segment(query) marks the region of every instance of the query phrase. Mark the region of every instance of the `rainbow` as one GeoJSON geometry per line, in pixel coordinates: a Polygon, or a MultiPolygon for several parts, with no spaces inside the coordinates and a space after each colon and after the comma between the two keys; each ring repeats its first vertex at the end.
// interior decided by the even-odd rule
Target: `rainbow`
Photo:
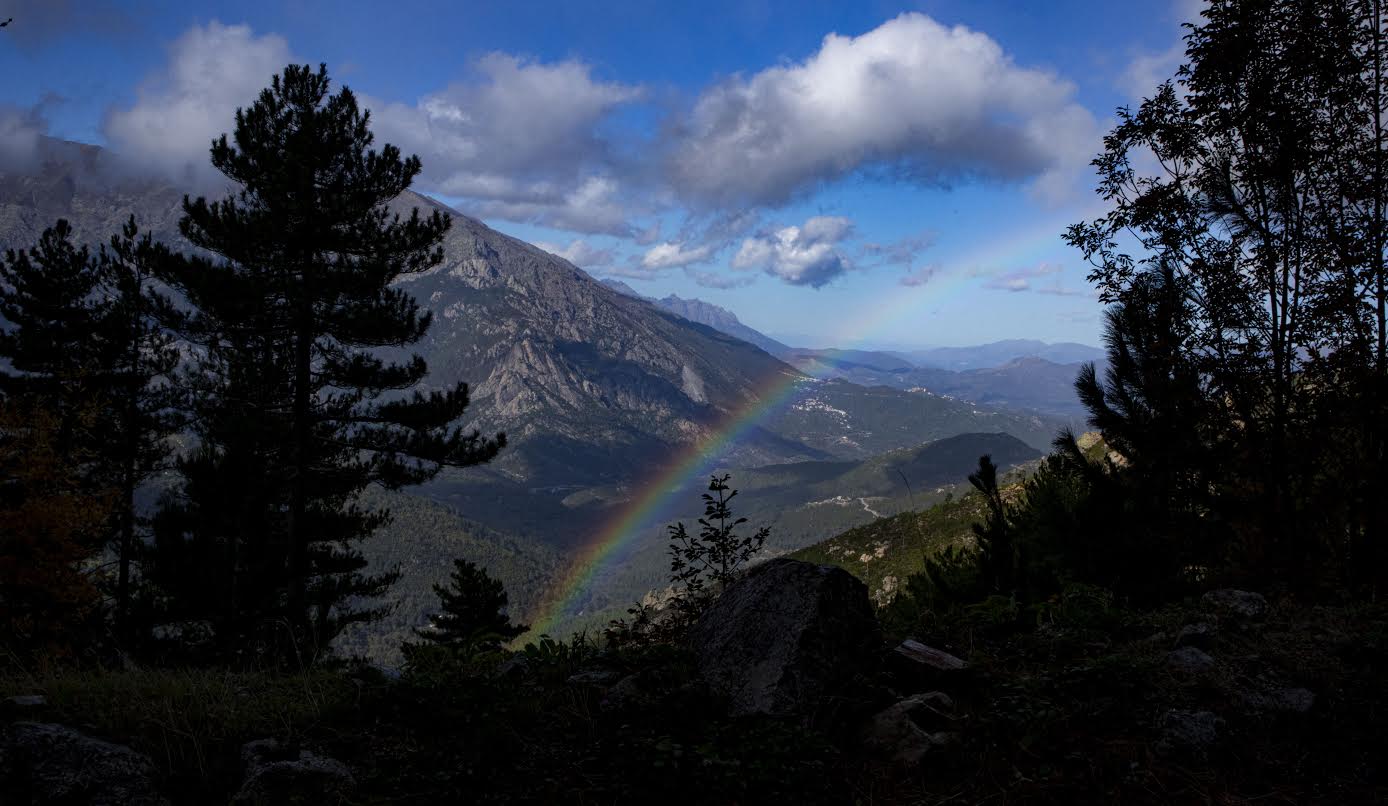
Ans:
{"type": "MultiPolygon", "coordinates": [[[[578,599],[589,589],[595,577],[665,515],[673,503],[671,494],[711,471],[747,433],[789,403],[806,376],[798,372],[783,372],[772,377],[751,395],[745,404],[726,413],[696,441],[682,448],[676,456],[638,488],[584,547],[533,618],[530,635],[548,634],[571,616],[578,599]]],[[[840,348],[863,344],[911,318],[918,318],[927,306],[938,305],[979,279],[975,268],[1017,265],[1039,258],[1041,250],[1054,247],[1065,224],[1076,220],[1073,210],[1061,220],[1047,220],[952,262],[961,269],[938,274],[921,286],[906,288],[881,307],[840,327],[830,342],[840,348]]],[[[1080,217],[1093,217],[1100,208],[1081,211],[1080,217]]]]}

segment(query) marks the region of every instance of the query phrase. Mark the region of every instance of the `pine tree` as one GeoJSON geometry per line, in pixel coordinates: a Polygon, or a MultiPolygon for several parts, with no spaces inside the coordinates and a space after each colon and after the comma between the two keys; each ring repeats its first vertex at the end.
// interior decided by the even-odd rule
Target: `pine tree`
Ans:
{"type": "Polygon", "coordinates": [[[177,327],[181,316],[168,297],[153,287],[153,271],[168,260],[168,249],[147,235],[140,236],[133,216],[100,254],[98,265],[104,292],[96,334],[104,351],[99,364],[103,382],[103,401],[108,409],[102,452],[119,496],[115,509],[114,546],[117,555],[116,616],[118,629],[128,638],[132,592],[132,568],[141,538],[135,495],[142,484],[167,466],[171,451],[168,440],[181,423],[174,409],[175,391],[169,383],[179,358],[170,328],[177,327]]]}
{"type": "Polygon", "coordinates": [[[421,168],[417,157],[402,158],[394,145],[373,150],[368,118],[346,87],[330,97],[326,67],[288,66],[250,108],[238,110],[232,140],[223,135],[211,145],[212,163],[241,189],[223,201],[185,200],[180,232],[216,259],[183,258],[169,261],[162,274],[194,307],[184,333],[204,354],[191,381],[194,423],[203,447],[183,468],[189,480],[165,516],[161,553],[216,557],[234,601],[251,593],[312,649],[320,648],[346,624],[372,618],[378,611],[353,609],[352,600],[380,593],[393,577],[361,573],[366,562],[351,544],[370,535],[390,515],[358,506],[357,495],[371,483],[393,488],[428,480],[444,466],[467,466],[490,460],[504,443],[451,426],[469,403],[466,383],[443,391],[419,392],[428,367],[418,354],[399,364],[383,358],[378,348],[404,348],[422,339],[432,319],[405,290],[391,286],[398,277],[430,269],[442,259],[441,241],[450,222],[444,214],[393,216],[385,205],[406,190],[421,168]]]}
{"type": "Polygon", "coordinates": [[[43,410],[54,418],[53,448],[61,457],[92,446],[95,437],[83,424],[91,421],[92,398],[100,382],[96,370],[101,362],[102,346],[97,336],[102,315],[99,302],[101,274],[87,247],[74,244],[69,222],[61,220],[43,232],[37,245],[26,251],[9,250],[0,264],[0,316],[6,324],[0,331],[0,355],[9,365],[0,370],[0,395],[43,410]]]}
{"type": "Polygon", "coordinates": [[[524,633],[529,627],[511,623],[506,613],[508,598],[501,582],[489,576],[484,569],[465,559],[456,559],[447,586],[435,584],[433,588],[440,601],[440,612],[434,616],[429,629],[416,631],[417,635],[431,642],[451,647],[486,650],[499,648],[503,643],[524,633]]]}
{"type": "Polygon", "coordinates": [[[118,555],[117,617],[124,627],[130,597],[131,569],[137,541],[136,488],[163,465],[170,451],[165,441],[176,425],[169,413],[167,389],[156,388],[156,379],[167,376],[178,360],[165,325],[178,318],[169,300],[151,288],[151,269],[166,251],[147,236],[140,238],[133,219],[96,255],[74,244],[72,228],[63,219],[43,233],[37,246],[25,253],[10,252],[1,267],[0,310],[10,325],[0,332],[0,355],[9,360],[9,371],[0,376],[0,387],[17,410],[40,412],[52,419],[52,436],[44,442],[91,491],[113,489],[118,499],[102,505],[113,521],[93,531],[88,542],[109,540],[118,555]]]}

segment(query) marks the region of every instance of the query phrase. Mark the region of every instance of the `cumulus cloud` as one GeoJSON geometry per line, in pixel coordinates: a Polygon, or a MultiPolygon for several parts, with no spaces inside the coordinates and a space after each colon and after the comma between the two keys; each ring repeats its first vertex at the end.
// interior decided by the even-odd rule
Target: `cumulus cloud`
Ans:
{"type": "Polygon", "coordinates": [[[601,267],[609,265],[614,261],[614,251],[609,248],[597,248],[584,239],[577,239],[564,246],[542,242],[535,243],[539,248],[558,256],[582,268],[601,267]]]}
{"type": "Polygon", "coordinates": [[[211,140],[233,128],[236,108],[249,106],[277,73],[294,60],[285,38],[272,34],[258,36],[246,25],[224,25],[216,21],[189,29],[173,43],[165,69],[140,84],[133,107],[109,110],[103,126],[105,135],[122,156],[148,166],[180,175],[205,175],[212,171],[207,158],[211,140]]]}
{"type": "Polygon", "coordinates": [[[477,60],[473,74],[411,104],[367,100],[377,136],[423,159],[422,187],[465,200],[464,204],[480,214],[586,232],[628,235],[632,233],[620,196],[618,177],[624,169],[612,144],[597,133],[602,123],[618,108],[642,98],[640,87],[596,80],[587,64],[572,60],[555,63],[533,62],[496,52],[477,60]]]}
{"type": "Polygon", "coordinates": [[[920,13],[906,13],[857,38],[830,33],[817,53],[801,63],[769,68],[749,77],[735,77],[708,90],[698,99],[688,120],[674,129],[669,168],[674,185],[687,197],[710,203],[782,203],[821,184],[857,171],[890,171],[894,176],[929,185],[969,176],[1011,181],[1032,179],[1041,188],[1070,183],[1074,168],[1087,161],[1096,130],[1093,116],[1074,100],[1075,86],[1049,72],[1019,67],[992,38],[961,26],[947,27],[920,13]]]}
{"type": "Polygon", "coordinates": [[[641,267],[648,270],[659,270],[687,266],[708,261],[714,251],[711,245],[690,246],[686,244],[666,241],[653,246],[642,256],[641,267]]]}
{"type": "Polygon", "coordinates": [[[792,285],[822,287],[851,268],[850,260],[838,249],[838,244],[852,233],[852,223],[844,217],[819,216],[808,219],[802,226],[788,226],[744,239],[732,262],[732,268],[742,270],[759,269],[792,285]]]}

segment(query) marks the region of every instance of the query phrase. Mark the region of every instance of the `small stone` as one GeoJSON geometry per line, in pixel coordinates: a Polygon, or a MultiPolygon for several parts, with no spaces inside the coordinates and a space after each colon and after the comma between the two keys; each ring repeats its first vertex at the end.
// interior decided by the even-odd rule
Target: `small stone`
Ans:
{"type": "Polygon", "coordinates": [[[1253,620],[1262,618],[1267,612],[1269,607],[1266,599],[1260,593],[1231,589],[1221,589],[1208,592],[1204,594],[1201,601],[1204,606],[1212,609],[1221,615],[1253,620]]]}
{"type": "Polygon", "coordinates": [[[16,710],[27,710],[44,708],[48,704],[45,696],[36,694],[32,695],[19,695],[8,697],[4,702],[7,709],[16,710]]]}
{"type": "Polygon", "coordinates": [[[355,789],[356,783],[349,769],[342,762],[281,743],[274,739],[262,739],[243,744],[241,756],[246,769],[242,786],[231,803],[238,804],[340,804],[347,801],[355,789]]]}
{"type": "Polygon", "coordinates": [[[953,743],[958,735],[949,731],[930,731],[931,723],[950,719],[948,712],[953,710],[953,701],[941,692],[929,692],[909,697],[879,712],[871,718],[863,731],[863,741],[866,748],[876,756],[899,767],[907,768],[914,767],[930,752],[953,743]]]}
{"type": "Polygon", "coordinates": [[[657,699],[642,682],[637,674],[632,674],[621,679],[606,690],[599,707],[606,711],[627,711],[641,709],[655,704],[657,699]]]}
{"type": "Polygon", "coordinates": [[[1265,690],[1244,692],[1241,696],[1242,701],[1249,709],[1262,712],[1292,714],[1306,714],[1313,708],[1316,700],[1316,694],[1304,688],[1296,687],[1292,688],[1273,688],[1265,690]]]}
{"type": "Polygon", "coordinates": [[[1181,629],[1176,639],[1176,647],[1190,646],[1204,649],[1209,647],[1217,631],[1214,625],[1206,622],[1200,622],[1186,625],[1181,629]]]}
{"type": "Polygon", "coordinates": [[[1158,744],[1158,749],[1164,752],[1182,751],[1198,756],[1204,756],[1217,741],[1225,721],[1211,711],[1172,710],[1165,715],[1162,724],[1162,739],[1158,744]]]}
{"type": "Polygon", "coordinates": [[[612,684],[619,679],[618,672],[606,669],[588,669],[579,672],[567,678],[567,684],[576,685],[602,687],[612,684]]]}
{"type": "Polygon", "coordinates": [[[1166,666],[1172,671],[1180,674],[1193,676],[1202,674],[1210,670],[1215,664],[1214,658],[1202,650],[1192,646],[1185,646],[1169,652],[1166,658],[1166,666]]]}

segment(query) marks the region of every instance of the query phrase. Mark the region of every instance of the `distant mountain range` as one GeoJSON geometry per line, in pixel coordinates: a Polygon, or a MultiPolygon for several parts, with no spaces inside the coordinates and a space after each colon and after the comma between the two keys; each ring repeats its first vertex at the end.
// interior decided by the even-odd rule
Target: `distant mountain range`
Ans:
{"type": "Polygon", "coordinates": [[[645,301],[684,318],[711,327],[755,345],[809,375],[820,378],[837,378],[865,386],[883,385],[904,390],[924,391],[986,405],[1033,410],[1060,417],[1077,418],[1085,414],[1072,386],[1081,362],[1092,361],[1102,364],[1105,358],[1102,349],[1074,343],[1049,343],[1033,340],[1006,340],[978,346],[935,348],[905,353],[867,350],[792,348],[743,324],[733,312],[705,301],[671,296],[659,299],[641,295],[625,283],[611,278],[601,281],[618,292],[645,301]]]}

